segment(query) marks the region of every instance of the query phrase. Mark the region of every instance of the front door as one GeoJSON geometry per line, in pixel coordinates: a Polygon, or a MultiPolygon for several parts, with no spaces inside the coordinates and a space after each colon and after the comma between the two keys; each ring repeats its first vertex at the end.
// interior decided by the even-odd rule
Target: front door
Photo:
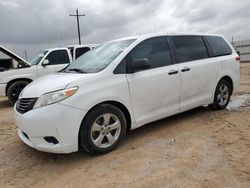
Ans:
{"type": "Polygon", "coordinates": [[[129,55],[129,63],[136,59],[148,58],[151,64],[151,68],[138,72],[127,74],[127,76],[130,92],[134,114],[136,123],[139,124],[147,123],[167,116],[168,115],[178,112],[179,108],[180,88],[180,75],[176,65],[171,63],[171,57],[168,43],[166,37],[157,37],[155,38],[149,39],[139,44],[133,49],[129,55]]]}
{"type": "Polygon", "coordinates": [[[44,59],[45,60],[46,58],[49,62],[49,64],[45,66],[44,66],[41,64],[38,69],[39,76],[50,74],[59,71],[67,66],[70,62],[70,60],[69,55],[67,50],[61,49],[63,50],[56,50],[52,51],[49,53],[47,55],[44,59]]]}

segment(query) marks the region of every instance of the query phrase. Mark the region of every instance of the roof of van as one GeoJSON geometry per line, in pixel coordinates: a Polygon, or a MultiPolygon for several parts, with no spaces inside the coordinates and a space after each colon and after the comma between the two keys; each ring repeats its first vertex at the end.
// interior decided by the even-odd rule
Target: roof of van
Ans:
{"type": "Polygon", "coordinates": [[[139,35],[127,37],[114,40],[112,42],[125,40],[134,39],[143,39],[159,36],[171,36],[186,35],[191,35],[206,36],[220,36],[224,37],[222,35],[216,34],[199,33],[169,33],[164,32],[160,33],[152,33],[139,35]]]}

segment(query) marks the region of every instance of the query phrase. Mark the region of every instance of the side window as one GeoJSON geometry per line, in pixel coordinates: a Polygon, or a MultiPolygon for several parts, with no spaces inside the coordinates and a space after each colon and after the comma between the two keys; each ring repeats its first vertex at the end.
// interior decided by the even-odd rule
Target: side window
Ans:
{"type": "Polygon", "coordinates": [[[69,57],[67,51],[65,50],[55,50],[57,51],[53,51],[45,58],[49,60],[49,64],[52,65],[62,64],[66,64],[70,63],[69,57]]]}
{"type": "Polygon", "coordinates": [[[214,56],[219,56],[228,55],[232,54],[232,50],[231,49],[224,39],[222,37],[216,36],[207,36],[205,37],[208,43],[211,48],[212,52],[214,56]]]}
{"type": "Polygon", "coordinates": [[[170,65],[171,63],[171,56],[169,47],[167,41],[165,37],[157,37],[159,38],[155,38],[147,40],[146,41],[139,44],[130,54],[131,62],[136,59],[139,59],[148,58],[151,64],[151,68],[155,68],[170,65]]]}
{"type": "Polygon", "coordinates": [[[172,38],[173,44],[175,48],[177,59],[176,59],[178,63],[196,60],[207,58],[208,58],[208,53],[204,42],[201,36],[173,36],[172,38]]]}
{"type": "Polygon", "coordinates": [[[88,47],[83,47],[81,48],[77,48],[76,51],[75,59],[76,59],[91,49],[88,47]]]}

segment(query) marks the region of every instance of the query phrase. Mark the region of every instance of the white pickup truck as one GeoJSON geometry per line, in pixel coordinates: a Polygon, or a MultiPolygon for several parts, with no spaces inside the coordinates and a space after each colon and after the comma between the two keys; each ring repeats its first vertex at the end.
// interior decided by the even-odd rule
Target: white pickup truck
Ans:
{"type": "Polygon", "coordinates": [[[76,45],[68,46],[65,48],[59,48],[47,49],[43,50],[29,62],[26,61],[12,52],[1,46],[0,47],[0,52],[4,53],[14,59],[16,63],[12,63],[11,68],[5,71],[2,66],[0,74],[0,96],[7,96],[11,104],[14,104],[17,100],[19,95],[25,86],[27,85],[35,79],[41,76],[53,73],[59,71],[64,68],[70,63],[77,58],[88,51],[98,46],[94,44],[88,44],[86,45],[76,45]]]}

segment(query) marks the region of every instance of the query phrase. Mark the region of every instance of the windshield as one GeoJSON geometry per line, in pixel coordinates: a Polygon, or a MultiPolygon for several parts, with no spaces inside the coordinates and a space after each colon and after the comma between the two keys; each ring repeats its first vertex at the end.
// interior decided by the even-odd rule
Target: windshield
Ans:
{"type": "Polygon", "coordinates": [[[36,56],[32,59],[30,63],[33,65],[37,65],[46,54],[48,51],[49,50],[44,50],[42,51],[36,56]]]}
{"type": "Polygon", "coordinates": [[[100,71],[104,69],[111,63],[115,60],[115,58],[119,56],[125,48],[126,48],[136,40],[134,39],[129,39],[131,40],[127,40],[111,42],[102,45],[86,53],[80,57],[75,61],[68,66],[65,70],[62,71],[66,72],[70,72],[87,73],[95,73],[100,71]]]}

